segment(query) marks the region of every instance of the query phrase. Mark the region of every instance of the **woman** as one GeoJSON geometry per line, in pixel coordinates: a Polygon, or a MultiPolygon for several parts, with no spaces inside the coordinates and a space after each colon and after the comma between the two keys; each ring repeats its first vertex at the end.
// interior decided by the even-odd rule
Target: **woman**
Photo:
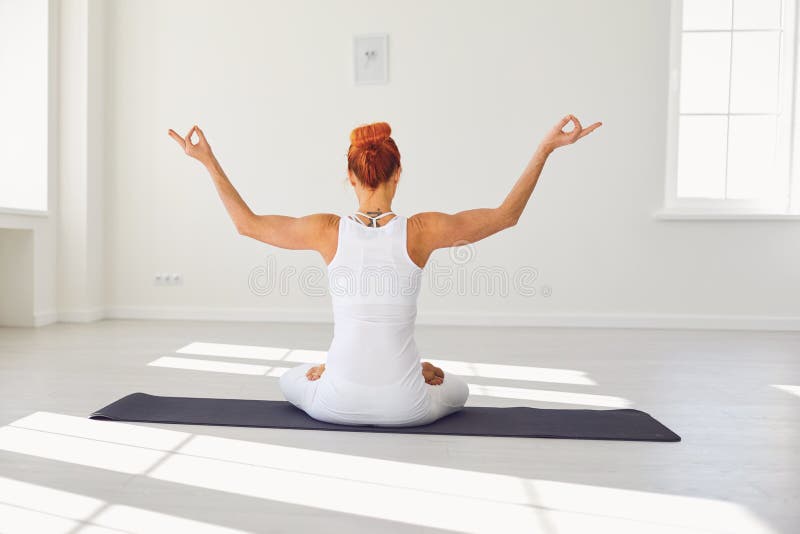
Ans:
{"type": "Polygon", "coordinates": [[[524,171],[503,202],[495,208],[472,209],[453,214],[422,212],[407,218],[392,212],[391,206],[401,173],[400,154],[386,122],[363,125],[351,131],[347,175],[359,201],[356,213],[345,218],[328,212],[299,217],[254,214],[235,190],[216,159],[201,129],[195,125],[184,138],[171,129],[168,134],[191,156],[205,165],[229,214],[239,233],[281,248],[318,250],[327,265],[335,320],[334,338],[323,365],[302,364],[281,375],[280,386],[287,400],[320,421],[352,425],[409,426],[427,424],[463,408],[468,396],[468,386],[461,378],[421,360],[413,336],[420,276],[431,253],[437,249],[475,242],[516,224],[530,197],[549,154],[557,148],[577,141],[602,125],[598,122],[584,129],[576,117],[567,115],[545,135],[524,171]],[[575,125],[571,132],[562,131],[570,121],[575,125]]]}

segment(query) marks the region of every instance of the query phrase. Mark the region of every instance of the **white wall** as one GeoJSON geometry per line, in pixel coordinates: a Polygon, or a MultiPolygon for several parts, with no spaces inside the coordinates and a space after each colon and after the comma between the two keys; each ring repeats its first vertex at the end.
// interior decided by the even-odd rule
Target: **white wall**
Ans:
{"type": "MultiPolygon", "coordinates": [[[[467,273],[479,265],[538,268],[537,296],[436,295],[426,287],[421,298],[420,321],[508,322],[526,324],[641,324],[661,326],[737,326],[800,327],[800,221],[665,222],[652,219],[663,200],[666,122],[669,5],[668,1],[414,1],[260,1],[118,0],[107,3],[107,105],[105,109],[106,304],[112,316],[325,319],[329,300],[300,293],[295,279],[288,294],[255,295],[248,289],[248,274],[272,255],[280,267],[325,266],[316,253],[279,250],[237,235],[201,166],[185,157],[166,134],[168,127],[184,132],[196,122],[204,129],[229,176],[256,212],[298,215],[322,211],[347,213],[357,206],[344,182],[349,131],[360,123],[388,120],[403,157],[404,172],[394,210],[408,215],[421,210],[451,211],[499,204],[522,170],[543,133],[565,113],[573,113],[587,123],[602,119],[604,127],[580,143],[553,155],[527,210],[516,227],[479,243],[467,273]],[[351,60],[353,34],[386,31],[390,36],[390,83],[385,86],[354,87],[351,60]],[[182,272],[185,282],[173,288],[153,285],[155,272],[182,272]]],[[[431,260],[449,265],[448,251],[438,251],[431,260]]]]}
{"type": "Polygon", "coordinates": [[[33,277],[34,267],[33,256],[34,236],[32,230],[16,229],[0,229],[0,296],[0,325],[19,326],[29,326],[33,315],[33,277]]]}

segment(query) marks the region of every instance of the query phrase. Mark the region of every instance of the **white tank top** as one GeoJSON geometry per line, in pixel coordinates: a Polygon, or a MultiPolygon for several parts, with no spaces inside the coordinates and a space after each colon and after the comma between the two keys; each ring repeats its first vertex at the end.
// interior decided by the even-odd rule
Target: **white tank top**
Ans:
{"type": "Polygon", "coordinates": [[[325,410],[350,423],[369,423],[374,421],[404,423],[422,418],[427,412],[429,400],[422,375],[420,357],[414,338],[414,329],[423,270],[412,261],[407,251],[407,217],[396,215],[379,227],[368,226],[354,218],[340,217],[337,252],[328,266],[329,291],[332,299],[334,319],[334,337],[326,358],[325,384],[320,383],[316,400],[325,410]]]}

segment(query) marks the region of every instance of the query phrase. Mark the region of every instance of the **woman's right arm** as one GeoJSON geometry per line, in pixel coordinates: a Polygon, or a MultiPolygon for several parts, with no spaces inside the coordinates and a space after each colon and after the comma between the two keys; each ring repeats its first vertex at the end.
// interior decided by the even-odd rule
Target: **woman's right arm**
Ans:
{"type": "Polygon", "coordinates": [[[301,217],[293,217],[281,215],[257,215],[248,206],[231,183],[215,156],[202,130],[195,125],[184,138],[171,129],[167,132],[189,156],[197,160],[205,166],[232,221],[240,234],[280,248],[299,250],[316,250],[322,255],[325,262],[329,263],[336,251],[339,217],[335,214],[317,213],[301,217]],[[196,133],[198,140],[197,144],[192,139],[196,133]]]}
{"type": "Polygon", "coordinates": [[[525,208],[538,180],[548,156],[557,148],[574,142],[589,134],[603,124],[599,121],[584,129],[574,115],[567,115],[546,134],[520,177],[499,207],[473,209],[451,214],[436,212],[427,212],[419,213],[409,218],[409,230],[414,234],[410,240],[410,254],[417,265],[424,265],[433,250],[476,242],[516,224],[525,208]],[[570,122],[574,122],[574,128],[567,133],[562,130],[570,122]]]}

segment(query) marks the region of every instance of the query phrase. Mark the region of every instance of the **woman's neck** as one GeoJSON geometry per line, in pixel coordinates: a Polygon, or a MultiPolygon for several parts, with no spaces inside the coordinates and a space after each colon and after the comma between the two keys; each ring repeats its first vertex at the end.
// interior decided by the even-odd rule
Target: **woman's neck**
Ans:
{"type": "Polygon", "coordinates": [[[358,208],[359,215],[354,215],[366,225],[371,226],[380,227],[395,218],[396,215],[391,211],[391,207],[380,207],[375,204],[366,204],[358,208]]]}
{"type": "Polygon", "coordinates": [[[390,206],[384,207],[379,207],[373,204],[368,204],[370,205],[360,206],[357,210],[371,217],[375,217],[392,211],[390,206]]]}

